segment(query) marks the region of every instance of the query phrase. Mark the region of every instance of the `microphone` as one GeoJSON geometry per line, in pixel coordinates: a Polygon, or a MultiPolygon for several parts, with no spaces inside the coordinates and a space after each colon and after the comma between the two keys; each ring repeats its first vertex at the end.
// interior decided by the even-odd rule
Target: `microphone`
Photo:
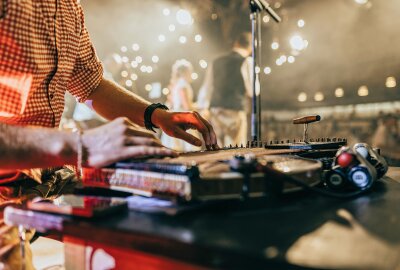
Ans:
{"type": "Polygon", "coordinates": [[[256,5],[257,5],[260,10],[264,10],[278,23],[280,23],[282,20],[280,16],[272,9],[269,3],[265,0],[250,0],[256,5]]]}

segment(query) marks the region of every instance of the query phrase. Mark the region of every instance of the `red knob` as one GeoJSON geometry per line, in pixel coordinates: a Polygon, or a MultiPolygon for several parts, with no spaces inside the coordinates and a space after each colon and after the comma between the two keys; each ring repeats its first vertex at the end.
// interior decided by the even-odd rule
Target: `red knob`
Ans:
{"type": "Polygon", "coordinates": [[[345,152],[344,152],[337,157],[337,162],[339,166],[343,168],[347,168],[351,166],[355,161],[355,156],[352,154],[345,152]]]}

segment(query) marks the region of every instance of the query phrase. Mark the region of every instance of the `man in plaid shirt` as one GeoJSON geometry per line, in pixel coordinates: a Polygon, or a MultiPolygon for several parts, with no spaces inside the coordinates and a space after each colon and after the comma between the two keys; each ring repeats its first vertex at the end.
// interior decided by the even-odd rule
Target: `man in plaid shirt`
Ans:
{"type": "MultiPolygon", "coordinates": [[[[81,144],[85,154],[84,165],[88,166],[101,167],[125,158],[154,155],[161,156],[175,156],[175,152],[162,146],[153,134],[140,128],[145,125],[144,114],[150,103],[127,91],[120,86],[103,78],[103,69],[97,57],[84,24],[83,10],[76,0],[23,1],[13,0],[0,0],[0,187],[22,182],[27,178],[41,180],[28,172],[30,168],[60,167],[66,165],[77,165],[81,144]],[[57,130],[64,107],[64,95],[66,91],[70,92],[81,102],[91,100],[94,108],[100,115],[112,121],[105,125],[85,132],[81,134],[57,130]]],[[[151,124],[162,129],[167,134],[184,140],[199,147],[202,142],[185,131],[190,128],[197,129],[202,135],[207,149],[217,148],[216,136],[210,124],[195,112],[170,112],[158,107],[151,115],[151,124]]],[[[3,235],[0,239],[0,256],[3,262],[10,256],[7,248],[1,248],[13,242],[3,235]]],[[[5,192],[0,188],[0,205],[8,202],[13,198],[13,194],[5,192]]],[[[20,262],[7,260],[11,269],[16,269],[20,262]]],[[[11,227],[2,231],[13,231],[11,227]]]]}

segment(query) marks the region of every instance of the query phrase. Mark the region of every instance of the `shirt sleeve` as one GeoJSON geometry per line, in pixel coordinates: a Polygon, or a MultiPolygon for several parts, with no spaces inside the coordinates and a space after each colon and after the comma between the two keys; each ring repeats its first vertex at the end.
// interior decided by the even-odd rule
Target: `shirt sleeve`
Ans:
{"type": "Polygon", "coordinates": [[[98,58],[93,45],[90,39],[89,34],[85,26],[84,21],[84,15],[82,7],[78,3],[78,11],[81,22],[81,32],[79,49],[75,63],[72,77],[68,85],[68,91],[72,94],[77,98],[79,102],[84,102],[88,97],[97,87],[102,79],[103,75],[103,68],[99,59],[98,58]]]}

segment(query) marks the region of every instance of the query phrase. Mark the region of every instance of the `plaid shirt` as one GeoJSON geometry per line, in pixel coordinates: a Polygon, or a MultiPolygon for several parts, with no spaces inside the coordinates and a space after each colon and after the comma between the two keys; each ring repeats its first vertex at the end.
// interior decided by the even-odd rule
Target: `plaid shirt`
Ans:
{"type": "MultiPolygon", "coordinates": [[[[67,90],[81,102],[85,101],[102,79],[103,69],[97,57],[84,24],[84,17],[82,7],[74,0],[32,0],[28,1],[14,0],[0,0],[3,8],[0,8],[0,122],[15,125],[29,125],[47,127],[58,127],[64,107],[64,95],[67,90]]],[[[12,182],[21,178],[22,172],[6,172],[0,170],[0,183],[12,182]]]]}
{"type": "Polygon", "coordinates": [[[3,4],[0,21],[0,122],[9,124],[42,126],[47,127],[58,127],[64,107],[64,95],[67,90],[81,101],[85,101],[90,94],[98,85],[102,77],[103,71],[90,40],[87,30],[84,25],[84,16],[81,6],[74,0],[33,0],[29,1],[11,0],[0,0],[3,4]]]}

